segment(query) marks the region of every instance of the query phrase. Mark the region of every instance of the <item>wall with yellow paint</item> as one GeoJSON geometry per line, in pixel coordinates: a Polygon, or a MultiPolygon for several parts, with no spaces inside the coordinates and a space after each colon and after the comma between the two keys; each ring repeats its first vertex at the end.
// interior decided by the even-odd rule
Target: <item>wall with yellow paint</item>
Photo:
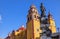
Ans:
{"type": "Polygon", "coordinates": [[[56,28],[55,21],[52,19],[49,20],[50,24],[50,27],[49,28],[51,29],[52,33],[56,33],[56,28]]]}
{"type": "Polygon", "coordinates": [[[32,24],[33,26],[32,21],[31,19],[28,23],[27,21],[27,28],[26,26],[27,30],[27,39],[31,39],[33,35],[32,32],[33,32],[32,29],[32,24]]]}

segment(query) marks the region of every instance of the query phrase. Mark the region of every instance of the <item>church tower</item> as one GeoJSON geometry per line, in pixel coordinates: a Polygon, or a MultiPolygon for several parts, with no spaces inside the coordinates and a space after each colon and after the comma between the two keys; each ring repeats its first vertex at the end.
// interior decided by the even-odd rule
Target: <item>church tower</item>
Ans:
{"type": "Polygon", "coordinates": [[[49,29],[50,28],[52,32],[52,33],[56,33],[56,27],[54,19],[53,19],[51,14],[50,13],[49,11],[48,17],[48,21],[50,25],[49,29]]]}
{"type": "Polygon", "coordinates": [[[39,32],[40,34],[40,18],[39,20],[40,16],[41,15],[39,15],[37,10],[35,6],[33,5],[31,5],[29,11],[28,10],[27,21],[27,25],[26,23],[27,27],[26,25],[27,29],[27,39],[38,39],[40,36],[39,32]]]}

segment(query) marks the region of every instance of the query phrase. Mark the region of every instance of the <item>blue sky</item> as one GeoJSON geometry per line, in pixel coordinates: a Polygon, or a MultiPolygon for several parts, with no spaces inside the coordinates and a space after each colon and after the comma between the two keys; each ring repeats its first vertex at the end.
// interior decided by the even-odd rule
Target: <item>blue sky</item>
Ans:
{"type": "Polygon", "coordinates": [[[51,15],[52,13],[54,19],[56,23],[56,27],[60,27],[59,23],[60,25],[60,0],[0,0],[0,37],[5,38],[8,34],[10,32],[13,30],[17,30],[20,26],[21,28],[21,25],[25,25],[26,27],[26,22],[27,20],[26,19],[30,5],[33,4],[35,5],[39,13],[40,13],[40,4],[42,1],[46,9],[46,11],[47,15],[49,11],[51,11],[51,15]]]}

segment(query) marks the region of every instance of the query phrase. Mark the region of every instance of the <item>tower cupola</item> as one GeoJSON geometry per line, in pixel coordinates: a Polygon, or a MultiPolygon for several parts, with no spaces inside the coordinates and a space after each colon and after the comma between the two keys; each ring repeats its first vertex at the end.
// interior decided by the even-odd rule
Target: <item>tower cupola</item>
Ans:
{"type": "Polygon", "coordinates": [[[49,11],[48,14],[49,12],[48,17],[48,19],[52,19],[52,15],[49,11]]]}
{"type": "Polygon", "coordinates": [[[55,22],[52,16],[50,11],[47,13],[49,13],[48,16],[48,21],[50,26],[48,27],[51,29],[52,33],[56,33],[56,27],[55,22]]]}
{"type": "Polygon", "coordinates": [[[27,20],[29,21],[35,19],[39,19],[40,15],[39,15],[37,10],[35,6],[33,5],[31,5],[29,11],[28,10],[27,20]]]}
{"type": "Polygon", "coordinates": [[[38,12],[35,6],[33,5],[31,5],[29,10],[29,14],[32,13],[38,13],[38,12]]]}

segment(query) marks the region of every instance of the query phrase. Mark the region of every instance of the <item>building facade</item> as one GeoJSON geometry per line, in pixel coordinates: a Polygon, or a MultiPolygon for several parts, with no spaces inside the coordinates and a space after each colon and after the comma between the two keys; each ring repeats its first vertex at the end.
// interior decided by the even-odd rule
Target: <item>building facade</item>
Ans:
{"type": "MultiPolygon", "coordinates": [[[[8,35],[5,39],[40,39],[40,38],[42,31],[40,28],[41,24],[40,22],[41,20],[40,21],[41,16],[40,18],[41,14],[43,17],[43,14],[46,15],[45,13],[41,13],[40,15],[39,13],[35,6],[33,5],[31,5],[29,10],[28,11],[27,19],[26,28],[22,27],[15,31],[12,31],[12,33],[8,35]]],[[[55,22],[50,12],[48,12],[47,18],[49,19],[47,19],[49,24],[49,28],[52,32],[52,34],[56,33],[56,27],[55,22]]],[[[44,10],[46,8],[42,5],[41,4],[40,9],[44,10]],[[43,7],[43,8],[42,9],[42,7],[43,7]]],[[[54,37],[53,36],[53,38],[54,38],[54,37]]]]}
{"type": "Polygon", "coordinates": [[[27,31],[26,33],[26,27],[25,29],[23,25],[22,28],[21,26],[18,30],[14,30],[10,33],[8,35],[5,39],[26,39],[26,35],[27,31]]]}

